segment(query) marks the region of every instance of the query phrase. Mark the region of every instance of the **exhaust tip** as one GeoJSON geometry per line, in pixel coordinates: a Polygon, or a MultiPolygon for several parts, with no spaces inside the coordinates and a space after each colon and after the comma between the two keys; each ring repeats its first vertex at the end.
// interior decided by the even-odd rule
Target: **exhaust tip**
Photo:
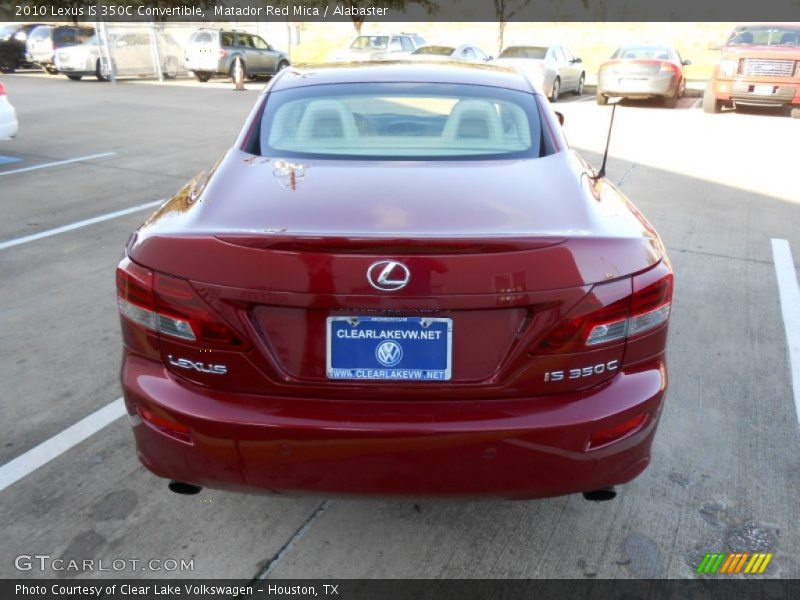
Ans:
{"type": "Polygon", "coordinates": [[[202,491],[202,487],[187,483],[173,480],[168,484],[168,487],[172,492],[183,495],[194,495],[198,494],[202,491]]]}
{"type": "Polygon", "coordinates": [[[615,498],[617,494],[614,487],[610,487],[581,493],[585,500],[595,502],[603,502],[611,500],[615,498]]]}

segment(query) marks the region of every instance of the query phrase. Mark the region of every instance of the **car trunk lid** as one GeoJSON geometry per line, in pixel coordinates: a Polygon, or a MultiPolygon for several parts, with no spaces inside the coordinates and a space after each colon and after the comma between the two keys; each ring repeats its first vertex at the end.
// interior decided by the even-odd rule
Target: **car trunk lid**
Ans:
{"type": "MultiPolygon", "coordinates": [[[[178,373],[202,383],[258,392],[299,395],[317,387],[326,396],[381,398],[381,384],[373,381],[330,381],[327,370],[330,347],[329,318],[426,318],[450,320],[452,328],[452,372],[446,392],[440,382],[394,381],[390,385],[411,397],[441,392],[454,397],[508,396],[581,387],[603,379],[544,386],[544,372],[559,360],[530,349],[600,282],[622,279],[659,261],[660,249],[654,238],[642,234],[649,227],[610,186],[593,197],[589,180],[576,174],[577,164],[566,152],[538,160],[369,165],[356,172],[335,161],[311,162],[288,169],[285,162],[233,153],[210,180],[199,180],[166,204],[145,224],[129,247],[130,256],[140,264],[190,281],[196,293],[253,346],[245,358],[224,354],[227,366],[237,365],[241,376],[226,378],[195,372],[178,373]],[[410,273],[406,285],[394,290],[376,289],[368,274],[382,260],[402,264],[410,273]]],[[[586,360],[607,362],[621,359],[623,344],[588,354],[586,360]]],[[[199,350],[173,343],[169,355],[209,361],[199,350]]]]}

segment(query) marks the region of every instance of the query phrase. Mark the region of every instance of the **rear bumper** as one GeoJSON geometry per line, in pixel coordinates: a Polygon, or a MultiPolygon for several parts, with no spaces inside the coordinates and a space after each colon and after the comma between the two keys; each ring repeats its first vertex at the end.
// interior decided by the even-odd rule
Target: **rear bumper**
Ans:
{"type": "Polygon", "coordinates": [[[729,80],[719,79],[714,81],[714,91],[717,99],[723,101],[732,101],[741,104],[760,106],[779,106],[800,105],[800,83],[795,80],[788,82],[785,78],[781,80],[768,80],[763,77],[756,80],[738,79],[729,80]]]}
{"type": "Polygon", "coordinates": [[[657,74],[650,76],[642,76],[619,74],[601,74],[598,83],[598,92],[608,96],[619,96],[633,98],[644,98],[656,96],[672,97],[676,94],[679,80],[677,76],[670,73],[657,74]]]}
{"type": "Polygon", "coordinates": [[[32,64],[44,65],[55,64],[55,57],[54,53],[28,53],[26,56],[27,61],[32,64]]]}
{"type": "Polygon", "coordinates": [[[513,400],[471,401],[349,401],[268,397],[214,392],[178,381],[160,364],[124,351],[121,380],[141,462],[156,475],[208,487],[246,491],[398,495],[494,496],[512,498],[539,498],[592,490],[629,481],[646,469],[667,383],[666,366],[662,357],[623,371],[609,382],[583,392],[570,395],[513,400]],[[643,413],[648,417],[641,426],[624,437],[598,448],[589,448],[590,434],[625,422],[643,413]],[[138,417],[141,407],[189,427],[191,441],[182,441],[138,417]]]}
{"type": "Polygon", "coordinates": [[[217,59],[193,59],[191,60],[185,60],[184,65],[187,71],[204,73],[205,72],[216,74],[228,74],[230,66],[225,59],[215,60],[217,59]]]}
{"type": "Polygon", "coordinates": [[[60,59],[56,54],[54,65],[61,73],[67,74],[94,75],[96,71],[96,59],[92,57],[79,57],[71,58],[67,61],[60,59]]]}

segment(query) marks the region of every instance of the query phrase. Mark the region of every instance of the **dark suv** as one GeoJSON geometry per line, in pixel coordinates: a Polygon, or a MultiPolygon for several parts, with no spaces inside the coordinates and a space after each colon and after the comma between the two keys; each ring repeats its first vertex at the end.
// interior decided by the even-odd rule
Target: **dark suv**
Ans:
{"type": "Polygon", "coordinates": [[[0,26],[0,72],[7,73],[11,73],[18,68],[34,66],[27,60],[26,53],[26,43],[29,35],[33,29],[41,25],[41,23],[33,23],[29,24],[12,24],[4,26],[0,26]]]}
{"type": "Polygon", "coordinates": [[[203,82],[208,81],[212,75],[228,75],[233,79],[235,62],[238,57],[241,61],[245,77],[255,79],[259,76],[271,76],[290,65],[289,56],[275,49],[259,36],[244,32],[207,29],[200,29],[193,33],[188,42],[185,58],[185,67],[194,73],[197,79],[203,82]]]}

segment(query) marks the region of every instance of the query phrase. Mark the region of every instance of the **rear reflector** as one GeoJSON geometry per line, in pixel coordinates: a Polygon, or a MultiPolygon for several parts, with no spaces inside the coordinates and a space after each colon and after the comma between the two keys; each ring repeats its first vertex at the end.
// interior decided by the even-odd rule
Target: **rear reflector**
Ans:
{"type": "Polygon", "coordinates": [[[591,434],[589,444],[589,448],[594,448],[599,447],[620,439],[628,435],[641,428],[647,420],[647,414],[643,413],[623,423],[610,428],[600,430],[591,434]]]}
{"type": "Polygon", "coordinates": [[[138,406],[137,410],[142,419],[151,425],[179,440],[187,442],[191,440],[189,428],[187,426],[157,414],[144,407],[138,406]]]}

